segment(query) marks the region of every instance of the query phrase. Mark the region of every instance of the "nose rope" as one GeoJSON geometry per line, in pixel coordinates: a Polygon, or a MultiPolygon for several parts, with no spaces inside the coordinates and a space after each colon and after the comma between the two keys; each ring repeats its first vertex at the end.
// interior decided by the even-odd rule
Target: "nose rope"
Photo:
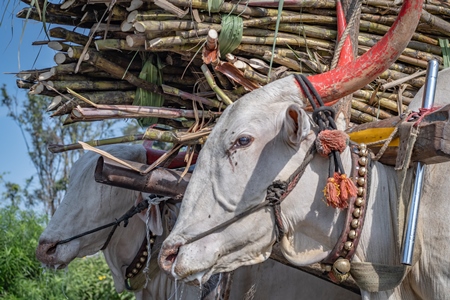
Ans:
{"type": "Polygon", "coordinates": [[[91,230],[82,233],[71,237],[67,239],[59,241],[55,244],[55,246],[66,243],[79,238],[96,232],[105,229],[109,227],[114,226],[110,232],[105,242],[100,250],[104,250],[109,243],[115,231],[120,224],[120,223],[124,222],[124,227],[126,227],[130,218],[146,209],[149,205],[148,201],[143,201],[134,206],[133,206],[123,215],[118,219],[113,222],[103,225],[91,230]]]}
{"type": "Polygon", "coordinates": [[[228,226],[238,220],[264,207],[270,205],[269,199],[243,212],[224,222],[204,232],[189,238],[185,240],[185,242],[183,245],[189,244],[199,240],[202,238],[211,234],[218,230],[228,226]]]}
{"type": "Polygon", "coordinates": [[[255,206],[212,228],[204,232],[186,239],[183,245],[189,244],[199,240],[204,237],[210,235],[218,230],[228,226],[238,220],[264,207],[269,206],[274,207],[275,219],[278,228],[277,233],[277,240],[279,240],[279,234],[284,232],[280,213],[277,214],[277,207],[287,196],[293,189],[303,174],[307,166],[312,159],[316,150],[314,142],[309,149],[300,167],[291,175],[287,181],[276,181],[269,186],[265,201],[255,206]]]}

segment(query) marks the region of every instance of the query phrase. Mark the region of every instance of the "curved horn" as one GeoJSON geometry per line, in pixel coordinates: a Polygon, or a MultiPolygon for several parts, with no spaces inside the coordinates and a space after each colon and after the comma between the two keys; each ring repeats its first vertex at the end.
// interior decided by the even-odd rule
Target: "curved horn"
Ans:
{"type": "Polygon", "coordinates": [[[310,76],[308,78],[326,103],[346,96],[361,88],[372,81],[384,71],[397,59],[409,42],[416,28],[421,15],[423,0],[405,0],[396,20],[390,29],[380,41],[367,52],[356,60],[346,65],[321,74],[310,76]]]}

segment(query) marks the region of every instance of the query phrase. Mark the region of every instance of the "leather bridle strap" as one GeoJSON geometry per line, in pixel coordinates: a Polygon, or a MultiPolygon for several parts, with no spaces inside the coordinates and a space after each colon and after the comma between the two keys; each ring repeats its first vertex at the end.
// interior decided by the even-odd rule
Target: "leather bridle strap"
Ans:
{"type": "Polygon", "coordinates": [[[63,244],[79,238],[96,232],[107,228],[113,226],[113,227],[108,236],[108,237],[100,250],[104,250],[109,243],[116,229],[120,224],[120,223],[124,222],[124,227],[126,227],[130,218],[148,208],[148,201],[143,201],[136,205],[137,206],[132,206],[125,214],[115,221],[88,231],[82,233],[69,238],[64,240],[59,241],[53,246],[55,247],[60,244],[63,244]]]}
{"type": "Polygon", "coordinates": [[[355,181],[357,186],[357,196],[350,198],[346,216],[344,228],[338,241],[333,249],[327,257],[321,261],[322,266],[328,272],[330,277],[334,282],[339,283],[347,279],[350,271],[351,262],[357,248],[361,234],[367,209],[367,197],[369,193],[370,181],[370,156],[366,145],[360,144],[359,146],[351,145],[351,151],[353,167],[353,172],[352,177],[355,181]]]}

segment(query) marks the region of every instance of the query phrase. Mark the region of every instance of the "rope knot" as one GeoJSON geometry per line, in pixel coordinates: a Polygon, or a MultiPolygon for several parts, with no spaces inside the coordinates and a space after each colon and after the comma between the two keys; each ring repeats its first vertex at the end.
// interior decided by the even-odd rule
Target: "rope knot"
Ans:
{"type": "Polygon", "coordinates": [[[312,114],[313,120],[314,120],[316,124],[321,124],[319,123],[323,122],[328,125],[324,128],[328,127],[335,128],[335,126],[334,121],[336,112],[335,111],[332,107],[328,106],[321,106],[314,109],[312,114]],[[330,123],[332,124],[327,124],[330,123]]]}
{"type": "Polygon", "coordinates": [[[288,186],[287,182],[279,180],[275,180],[267,189],[267,192],[266,199],[271,203],[269,204],[273,206],[279,204],[283,195],[286,191],[288,186]]]}
{"type": "Polygon", "coordinates": [[[432,107],[430,108],[419,108],[419,112],[413,112],[409,114],[406,120],[407,121],[412,121],[413,119],[416,120],[414,124],[413,125],[414,127],[418,127],[418,126],[426,116],[437,110],[441,108],[442,107],[432,107]]]}

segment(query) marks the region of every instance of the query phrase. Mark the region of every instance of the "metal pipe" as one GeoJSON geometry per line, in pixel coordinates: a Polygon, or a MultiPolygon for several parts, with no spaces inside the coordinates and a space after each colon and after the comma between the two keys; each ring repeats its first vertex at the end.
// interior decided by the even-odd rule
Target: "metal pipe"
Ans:
{"type": "MultiPolygon", "coordinates": [[[[408,265],[412,264],[413,253],[418,219],[421,194],[422,190],[423,180],[426,165],[418,161],[413,192],[409,208],[406,231],[403,243],[402,264],[408,265]]],[[[438,74],[439,68],[439,64],[437,60],[429,60],[427,68],[426,81],[422,101],[422,107],[428,109],[432,107],[434,102],[438,74]]]]}

